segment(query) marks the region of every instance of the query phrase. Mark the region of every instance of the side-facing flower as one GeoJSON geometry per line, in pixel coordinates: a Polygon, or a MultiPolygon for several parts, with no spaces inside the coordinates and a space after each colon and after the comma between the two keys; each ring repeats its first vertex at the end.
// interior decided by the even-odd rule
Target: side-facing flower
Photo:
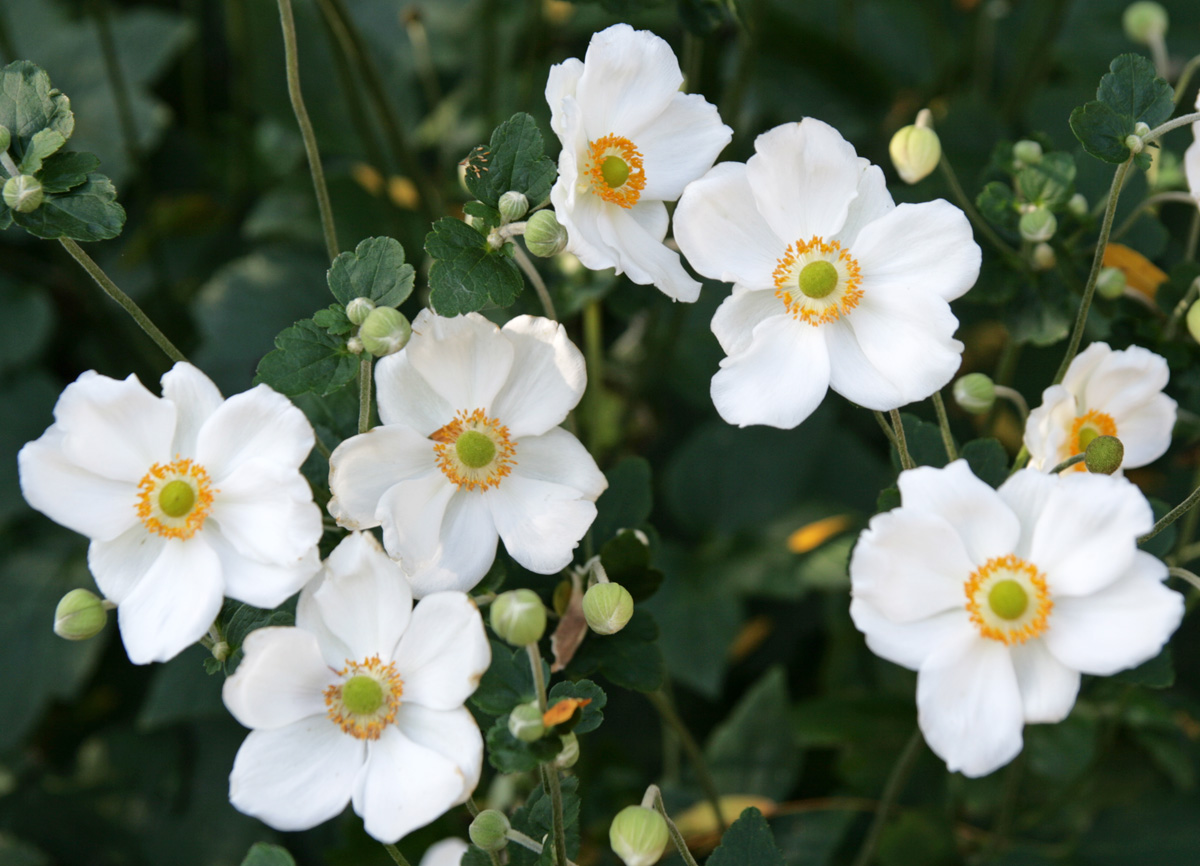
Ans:
{"type": "Polygon", "coordinates": [[[711,327],[727,355],[712,382],[712,398],[723,419],[737,425],[763,424],[793,428],[814,411],[830,388],[859,405],[883,412],[929,396],[950,381],[959,365],[963,345],[953,338],[958,322],[947,303],[963,294],[976,282],[981,256],[963,212],[944,201],[894,205],[881,170],[864,159],[829,125],[808,117],[760,135],[748,163],[721,163],[685,190],[676,212],[676,239],[691,265],[703,275],[734,283],[733,292],[716,311],[711,327]]]}
{"type": "MultiPolygon", "coordinates": [[[[1162,392],[1170,375],[1165,358],[1138,346],[1114,351],[1106,343],[1092,343],[1072,360],[1061,385],[1052,385],[1043,392],[1042,404],[1031,412],[1025,427],[1024,442],[1030,453],[1029,467],[1048,471],[1066,459],[1084,452],[1091,440],[1100,435],[1116,436],[1125,448],[1124,468],[1135,468],[1149,464],[1164,454],[1169,447],[1177,410],[1176,402],[1162,392]]],[[[1072,471],[1086,471],[1081,462],[1072,471]]]]}
{"type": "Polygon", "coordinates": [[[337,545],[320,574],[301,593],[294,627],[267,627],[251,632],[244,643],[245,658],[223,687],[224,704],[241,724],[253,729],[238,751],[230,778],[230,799],[235,807],[282,831],[306,829],[338,815],[350,801],[372,836],[389,844],[467,800],[480,779],[483,743],[479,729],[463,702],[474,692],[491,658],[479,610],[463,592],[430,594],[413,608],[411,590],[401,571],[369,534],[354,533],[337,545]]]}
{"type": "Polygon", "coordinates": [[[1168,570],[1160,560],[1137,549],[1137,538],[1153,525],[1152,509],[1139,490],[1123,478],[1091,474],[1055,476],[1029,469],[1021,470],[996,491],[975,477],[961,459],[944,469],[920,468],[900,473],[901,507],[873,518],[859,540],[850,562],[853,620],[875,654],[917,672],[918,721],[927,742],[951,770],[982,777],[1008,762],[1021,750],[1023,724],[1062,721],[1072,709],[1082,674],[1109,675],[1153,658],[1182,621],[1183,597],[1163,585],[1168,570]]]}
{"type": "Polygon", "coordinates": [[[595,501],[608,484],[590,455],[574,436],[558,426],[581,398],[586,382],[585,361],[560,324],[540,317],[520,316],[500,328],[476,313],[447,320],[424,309],[413,322],[413,336],[407,347],[377,364],[376,379],[381,426],[343,442],[330,457],[330,512],[339,524],[355,530],[382,526],[385,547],[405,568],[417,597],[444,589],[468,590],[481,580],[493,562],[499,537],[512,557],[531,571],[551,574],[570,564],[574,549],[596,516],[595,501]]]}
{"type": "Polygon", "coordinates": [[[322,533],[320,511],[299,468],[313,446],[313,432],[305,416],[284,397],[264,385],[224,400],[212,381],[191,364],[179,363],[162,377],[162,398],[152,395],[133,374],[122,382],[88,371],[65,389],[54,408],[55,421],[39,439],[24,446],[18,456],[21,488],[29,504],[55,521],[90,538],[88,564],[102,593],[118,606],[119,627],[130,660],[139,664],[170,659],[205,634],[218,614],[224,595],[258,607],[273,608],[295,593],[320,568],[316,545],[322,533]]]}
{"type": "Polygon", "coordinates": [[[558,179],[550,195],[557,217],[568,232],[568,248],[588,269],[614,268],[639,284],[653,284],[674,300],[696,301],[701,286],[683,268],[677,253],[663,245],[669,219],[664,202],[677,200],[686,185],[707,171],[733,134],[721,121],[716,108],[699,95],[680,93],[683,76],[670,46],[656,35],[620,23],[592,36],[584,61],[571,58],[551,68],[546,89],[553,129],[562,143],[558,179]]]}

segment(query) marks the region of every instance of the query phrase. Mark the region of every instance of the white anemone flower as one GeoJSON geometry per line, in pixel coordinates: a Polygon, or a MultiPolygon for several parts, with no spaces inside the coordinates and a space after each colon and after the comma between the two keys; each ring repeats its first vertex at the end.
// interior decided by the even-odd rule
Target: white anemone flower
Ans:
{"type": "MultiPolygon", "coordinates": [[[[1177,403],[1162,392],[1170,376],[1165,358],[1138,346],[1113,351],[1106,343],[1096,342],[1073,359],[1061,384],[1051,386],[1043,392],[1042,404],[1031,412],[1025,426],[1024,441],[1030,453],[1029,467],[1048,471],[1066,459],[1084,452],[1092,439],[1099,435],[1116,436],[1124,446],[1123,468],[1136,468],[1149,464],[1163,455],[1169,447],[1177,411],[1177,403]]],[[[1077,463],[1071,470],[1087,471],[1083,463],[1077,463]]]]}
{"type": "Polygon", "coordinates": [[[700,284],[685,272],[677,253],[663,244],[669,220],[665,202],[677,200],[687,184],[708,170],[733,134],[721,121],[716,108],[699,95],[679,92],[684,79],[670,45],[654,34],[618,24],[592,36],[583,62],[573,57],[551,68],[546,89],[553,129],[562,143],[558,179],[550,195],[557,217],[568,232],[568,249],[589,269],[614,268],[640,285],[653,284],[674,300],[693,302],[699,296],[700,284]]]}
{"type": "Polygon", "coordinates": [[[945,201],[894,205],[880,168],[861,158],[833,127],[808,117],[760,134],[748,163],[721,162],[684,192],[675,214],[676,241],[692,266],[703,275],[733,283],[733,291],[716,312],[711,327],[727,355],[710,386],[714,402],[723,419],[738,426],[765,424],[789,430],[813,413],[830,388],[863,407],[884,412],[930,396],[948,383],[958,369],[963,346],[953,336],[958,323],[947,303],[968,291],[978,276],[981,254],[964,213],[945,201]]]}
{"type": "Polygon", "coordinates": [[[354,530],[382,526],[385,548],[404,565],[417,597],[444,589],[468,590],[482,579],[494,560],[498,537],[515,561],[534,572],[549,574],[565,568],[596,514],[595,501],[608,484],[589,453],[573,435],[558,426],[580,399],[586,385],[585,361],[560,324],[541,317],[515,317],[501,329],[477,313],[446,319],[424,309],[413,323],[413,337],[404,349],[379,361],[376,374],[380,426],[344,441],[330,456],[330,512],[341,525],[354,530]]]}
{"type": "Polygon", "coordinates": [[[851,559],[852,617],[873,653],[917,672],[918,722],[928,744],[953,770],[976,778],[1003,766],[1021,751],[1023,724],[1059,722],[1069,714],[1080,686],[1080,674],[1109,675],[1156,657],[1183,616],[1183,597],[1163,585],[1168,570],[1160,560],[1137,549],[1137,538],[1153,526],[1152,510],[1142,493],[1124,478],[1089,474],[1056,476],[1024,468],[995,490],[975,477],[962,459],[942,469],[924,467],[900,473],[901,507],[874,517],[859,539],[851,559]]]}
{"type": "Polygon", "coordinates": [[[429,847],[417,866],[461,866],[462,859],[470,847],[465,841],[457,838],[446,838],[429,847]]]}
{"type": "Polygon", "coordinates": [[[217,615],[225,595],[257,607],[273,608],[295,593],[319,568],[317,545],[322,533],[321,514],[299,469],[314,444],[313,430],[304,415],[284,397],[264,385],[224,400],[214,384],[194,366],[180,362],[162,377],[162,398],[152,395],[133,374],[121,382],[89,370],[64,390],[54,409],[55,421],[39,439],[24,446],[18,456],[21,488],[29,504],[55,521],[91,539],[87,561],[100,589],[117,606],[119,627],[130,660],[138,664],[168,660],[206,634],[217,615]]]}
{"type": "Polygon", "coordinates": [[[474,692],[491,659],[480,613],[465,593],[432,593],[413,608],[411,589],[400,570],[369,534],[354,533],[343,540],[326,561],[322,572],[301,593],[294,627],[266,627],[251,632],[244,644],[244,659],[223,687],[223,700],[235,719],[252,730],[237,753],[230,777],[230,800],[236,808],[280,830],[304,830],[338,815],[349,802],[363,819],[368,834],[390,844],[467,800],[480,780],[483,744],[479,728],[463,703],[474,692]]]}
{"type": "MultiPolygon", "coordinates": [[[[1197,201],[1197,205],[1200,206],[1200,122],[1194,122],[1192,126],[1194,137],[1193,143],[1186,149],[1184,157],[1184,168],[1190,192],[1197,201]]],[[[1200,94],[1197,95],[1196,108],[1200,112],[1200,94]]]]}

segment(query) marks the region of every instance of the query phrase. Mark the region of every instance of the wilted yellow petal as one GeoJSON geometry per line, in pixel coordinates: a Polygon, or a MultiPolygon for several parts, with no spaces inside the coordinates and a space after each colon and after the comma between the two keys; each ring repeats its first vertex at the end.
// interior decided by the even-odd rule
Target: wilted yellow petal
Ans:
{"type": "Polygon", "coordinates": [[[729,648],[729,656],[732,661],[737,662],[749,655],[770,635],[774,627],[772,618],[763,614],[753,618],[745,623],[729,648]]]}
{"type": "Polygon", "coordinates": [[[544,713],[542,720],[544,725],[548,727],[560,724],[570,719],[576,709],[581,708],[591,703],[591,699],[566,698],[557,702],[544,713]]]}
{"type": "Polygon", "coordinates": [[[379,195],[383,186],[383,178],[380,172],[369,164],[359,162],[354,164],[351,169],[351,174],[356,183],[371,195],[379,195]]]}
{"type": "Polygon", "coordinates": [[[1159,285],[1167,280],[1167,274],[1157,267],[1139,252],[1121,244],[1111,243],[1106,246],[1103,261],[1104,267],[1116,267],[1124,273],[1128,287],[1140,293],[1150,300],[1154,301],[1159,285]]]}
{"type": "Polygon", "coordinates": [[[405,177],[393,176],[388,179],[388,195],[393,204],[404,209],[415,210],[419,202],[419,195],[414,182],[405,177]]]}
{"type": "MultiPolygon", "coordinates": [[[[694,840],[696,847],[702,847],[705,841],[704,837],[717,835],[720,829],[715,819],[711,805],[705,800],[697,803],[679,815],[674,820],[680,832],[691,847],[694,840]]],[[[746,795],[726,795],[719,798],[721,812],[726,825],[733,824],[745,808],[756,807],[767,819],[777,811],[777,805],[774,801],[760,796],[746,795]]]]}
{"type": "Polygon", "coordinates": [[[834,515],[808,524],[796,530],[788,537],[787,542],[788,549],[794,553],[800,554],[812,551],[831,538],[847,529],[851,523],[850,515],[834,515]]]}

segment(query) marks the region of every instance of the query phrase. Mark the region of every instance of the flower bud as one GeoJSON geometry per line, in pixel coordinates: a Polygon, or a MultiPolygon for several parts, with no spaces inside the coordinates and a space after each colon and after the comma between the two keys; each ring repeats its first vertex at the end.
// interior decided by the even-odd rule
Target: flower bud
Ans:
{"type": "Polygon", "coordinates": [[[0,124],[0,149],[5,151],[9,148],[11,141],[11,134],[8,128],[0,124]]]}
{"type": "Polygon", "coordinates": [[[1104,298],[1112,300],[1118,298],[1124,293],[1127,283],[1125,274],[1121,269],[1114,267],[1105,267],[1100,272],[1097,278],[1096,291],[1104,298]]]}
{"type": "Polygon", "coordinates": [[[611,582],[595,584],[587,590],[582,601],[583,612],[590,630],[602,635],[611,635],[623,629],[632,617],[634,604],[631,594],[621,585],[611,582]]]}
{"type": "Polygon", "coordinates": [[[1200,299],[1191,305],[1186,316],[1186,321],[1187,327],[1194,340],[1200,343],[1200,299]]]}
{"type": "Polygon", "coordinates": [[[102,631],[107,621],[107,609],[102,599],[86,589],[79,588],[70,591],[64,595],[56,607],[53,631],[59,636],[69,640],[84,640],[92,638],[102,631]]]}
{"type": "Polygon", "coordinates": [[[10,177],[5,181],[2,191],[4,202],[12,209],[21,213],[30,213],[40,207],[44,199],[42,184],[34,177],[30,175],[20,175],[15,177],[10,177]]]}
{"type": "Polygon", "coordinates": [[[398,351],[406,345],[412,334],[411,326],[407,318],[396,309],[389,307],[377,307],[369,313],[359,330],[359,336],[365,349],[376,357],[382,357],[398,351]]]}
{"type": "Polygon", "coordinates": [[[638,805],[632,805],[620,810],[610,826],[609,836],[611,848],[626,866],[652,866],[660,859],[669,841],[669,832],[665,820],[655,809],[638,805]]]}
{"type": "Polygon", "coordinates": [[[1127,136],[1124,140],[1124,144],[1133,154],[1137,154],[1141,153],[1145,145],[1142,137],[1134,133],[1127,136]]]}
{"type": "Polygon", "coordinates": [[[1087,216],[1089,209],[1088,203],[1086,197],[1080,193],[1075,193],[1068,201],[1066,206],[1067,211],[1077,218],[1083,218],[1087,216]]]}
{"type": "Polygon", "coordinates": [[[970,373],[959,378],[953,385],[953,395],[956,402],[964,411],[973,414],[983,414],[990,411],[995,401],[995,387],[993,381],[986,375],[982,373],[970,373]]]}
{"type": "Polygon", "coordinates": [[[1167,11],[1158,2],[1135,2],[1124,10],[1122,22],[1126,36],[1135,43],[1147,45],[1156,40],[1161,40],[1167,32],[1169,20],[1167,11]]]}
{"type": "Polygon", "coordinates": [[[903,127],[894,134],[889,145],[889,152],[894,166],[903,181],[910,184],[914,184],[925,178],[936,168],[941,157],[940,141],[935,131],[928,126],[921,123],[920,117],[917,124],[903,127]]]}
{"type": "Polygon", "coordinates": [[[1043,242],[1038,244],[1032,249],[1031,263],[1035,271],[1045,271],[1055,267],[1057,260],[1054,249],[1048,244],[1043,242]]]}
{"type": "Polygon", "coordinates": [[[347,350],[353,354],[359,355],[364,351],[364,347],[362,341],[358,336],[347,339],[347,350]]]}
{"type": "Polygon", "coordinates": [[[1134,127],[1133,134],[1139,137],[1143,138],[1151,132],[1151,127],[1143,121],[1138,121],[1134,127]]]}
{"type": "Polygon", "coordinates": [[[541,738],[544,734],[546,729],[543,719],[543,714],[535,701],[519,705],[513,709],[509,717],[508,728],[511,734],[517,739],[523,742],[533,742],[541,738]]]}
{"type": "Polygon", "coordinates": [[[526,247],[531,254],[548,258],[556,255],[565,249],[568,238],[566,230],[559,223],[553,211],[541,210],[532,215],[526,224],[524,235],[526,247]]]}
{"type": "Polygon", "coordinates": [[[504,193],[499,199],[498,208],[503,222],[507,223],[519,220],[528,212],[529,204],[527,197],[518,191],[511,190],[504,193]]]}
{"type": "Polygon", "coordinates": [[[1053,213],[1045,208],[1039,207],[1021,215],[1019,223],[1019,232],[1023,239],[1035,243],[1047,241],[1053,237],[1057,227],[1057,220],[1053,213]]]}
{"type": "Polygon", "coordinates": [[[499,851],[507,845],[508,840],[506,835],[511,828],[508,818],[500,811],[493,809],[487,809],[478,813],[470,824],[468,832],[471,840],[476,846],[486,851],[499,851]]]}
{"type": "Polygon", "coordinates": [[[1110,475],[1116,472],[1122,465],[1124,454],[1124,447],[1120,440],[1114,436],[1100,435],[1092,439],[1085,450],[1084,464],[1089,472],[1110,475]]]}
{"type": "Polygon", "coordinates": [[[1013,145],[1013,156],[1015,160],[1026,166],[1038,164],[1042,161],[1043,153],[1042,147],[1038,142],[1031,140],[1020,140],[1013,145]]]}
{"type": "Polygon", "coordinates": [[[375,308],[374,302],[365,297],[359,297],[351,300],[346,307],[346,314],[348,319],[355,325],[361,325],[365,322],[369,315],[375,308]]]}
{"type": "Polygon", "coordinates": [[[519,589],[505,592],[499,595],[491,605],[490,616],[490,623],[496,634],[509,643],[516,646],[523,646],[535,643],[543,636],[546,624],[546,611],[540,597],[530,589],[519,589]]]}
{"type": "Polygon", "coordinates": [[[568,769],[576,764],[580,756],[580,749],[577,736],[573,733],[568,733],[561,736],[562,746],[561,750],[554,760],[555,767],[562,769],[568,769]]]}

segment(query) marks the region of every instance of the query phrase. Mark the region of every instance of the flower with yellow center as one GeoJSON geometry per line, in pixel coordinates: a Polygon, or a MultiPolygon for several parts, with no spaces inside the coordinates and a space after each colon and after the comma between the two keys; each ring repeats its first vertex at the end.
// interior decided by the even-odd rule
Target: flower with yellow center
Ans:
{"type": "Polygon", "coordinates": [[[253,730],[239,749],[230,778],[230,799],[235,807],[280,830],[303,830],[339,815],[350,801],[372,836],[389,844],[467,800],[480,780],[483,743],[478,727],[464,705],[490,663],[490,651],[480,614],[471,600],[460,591],[430,594],[414,607],[411,589],[400,570],[369,534],[352,533],[333,550],[321,573],[301,591],[294,627],[267,627],[251,632],[244,644],[245,657],[223,688],[224,703],[237,720],[253,730]]]}
{"type": "Polygon", "coordinates": [[[795,427],[812,413],[830,388],[859,405],[884,412],[927,397],[948,383],[958,369],[963,346],[953,336],[958,324],[947,303],[970,289],[979,272],[980,253],[963,212],[944,201],[895,206],[887,190],[882,170],[858,157],[853,147],[829,125],[810,118],[768,131],[756,139],[755,154],[745,163],[720,163],[684,191],[675,214],[675,237],[688,262],[704,276],[733,283],[733,290],[714,315],[711,328],[727,355],[712,382],[712,396],[720,415],[731,424],[795,427]]]}
{"type": "Polygon", "coordinates": [[[596,513],[595,502],[607,482],[577,438],[558,426],[580,399],[586,382],[585,362],[560,325],[547,319],[524,316],[511,320],[501,329],[476,313],[447,320],[425,310],[413,321],[413,337],[404,349],[378,362],[376,377],[381,426],[343,442],[330,456],[330,512],[341,525],[354,530],[382,526],[385,549],[404,566],[418,597],[444,589],[468,590],[482,579],[494,560],[498,539],[522,566],[538,573],[554,573],[567,566],[596,513]]]}
{"type": "Polygon", "coordinates": [[[1102,475],[1051,475],[1026,468],[995,490],[975,477],[961,459],[943,469],[921,467],[900,474],[901,507],[874,517],[856,545],[851,560],[852,618],[876,655],[917,671],[918,721],[927,742],[952,770],[971,776],[986,775],[1011,760],[1021,750],[1023,724],[1061,721],[1072,709],[1082,674],[1108,675],[1139,664],[1158,654],[1183,617],[1182,596],[1163,585],[1167,569],[1159,560],[1137,549],[1137,538],[1153,525],[1152,509],[1137,488],[1122,478],[1102,475]]]}
{"type": "Polygon", "coordinates": [[[556,216],[568,233],[568,248],[588,269],[614,268],[637,284],[653,284],[674,300],[696,301],[701,285],[684,270],[678,254],[664,244],[669,220],[665,203],[677,200],[687,184],[707,171],[733,134],[722,122],[715,107],[699,95],[680,92],[683,76],[669,45],[656,35],[620,23],[592,36],[583,62],[573,57],[551,68],[545,92],[551,111],[551,126],[563,145],[558,164],[559,176],[551,194],[556,216]]]}
{"type": "MultiPolygon", "coordinates": [[[[1165,358],[1137,345],[1124,350],[1113,350],[1106,343],[1098,342],[1090,345],[1071,362],[1061,384],[1049,387],[1043,393],[1042,404],[1031,412],[1026,424],[1024,442],[1030,453],[1029,467],[1048,471],[1070,457],[1084,452],[1091,440],[1100,435],[1116,436],[1124,447],[1123,468],[1136,468],[1147,465],[1162,456],[1169,447],[1177,412],[1177,403],[1163,392],[1170,376],[1165,358]]],[[[1077,463],[1070,471],[1085,472],[1084,463],[1077,463]]]]}
{"type": "Polygon", "coordinates": [[[55,407],[55,423],[37,440],[26,445],[18,456],[22,491],[30,504],[56,521],[91,538],[88,561],[99,588],[118,608],[118,622],[128,655],[136,664],[167,660],[206,634],[227,595],[256,607],[273,608],[292,595],[320,568],[316,546],[322,532],[320,514],[299,468],[313,446],[313,430],[298,408],[265,385],[224,400],[214,384],[195,367],[180,362],[162,378],[163,397],[155,397],[133,375],[121,382],[89,371],[66,388],[55,407]]]}

